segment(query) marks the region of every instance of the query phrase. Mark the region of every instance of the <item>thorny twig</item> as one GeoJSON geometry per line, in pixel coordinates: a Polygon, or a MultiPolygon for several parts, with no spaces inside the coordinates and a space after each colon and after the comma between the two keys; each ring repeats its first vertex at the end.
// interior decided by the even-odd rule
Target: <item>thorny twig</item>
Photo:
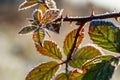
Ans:
{"type": "MultiPolygon", "coordinates": [[[[106,13],[108,14],[94,15],[96,16],[93,15],[85,17],[71,17],[65,16],[67,17],[62,17],[58,18],[55,22],[63,20],[63,21],[70,22],[76,22],[80,23],[80,27],[78,29],[76,34],[74,44],[73,42],[72,49],[71,47],[68,57],[67,55],[67,60],[65,62],[66,66],[65,70],[66,68],[66,73],[68,73],[68,63],[71,59],[72,54],[74,51],[77,41],[77,40],[79,36],[79,34],[82,30],[85,24],[86,23],[93,20],[98,19],[102,19],[113,18],[117,19],[115,18],[120,17],[120,13],[106,13]]],[[[120,56],[118,57],[119,59],[120,57],[120,56]]]]}
{"type": "Polygon", "coordinates": [[[80,17],[68,17],[70,16],[62,17],[59,18],[54,22],[61,21],[62,18],[64,20],[62,21],[71,22],[85,22],[83,21],[88,22],[89,22],[89,21],[97,19],[101,19],[114,18],[120,17],[120,12],[116,13],[109,13],[97,15],[92,16],[80,17]]]}

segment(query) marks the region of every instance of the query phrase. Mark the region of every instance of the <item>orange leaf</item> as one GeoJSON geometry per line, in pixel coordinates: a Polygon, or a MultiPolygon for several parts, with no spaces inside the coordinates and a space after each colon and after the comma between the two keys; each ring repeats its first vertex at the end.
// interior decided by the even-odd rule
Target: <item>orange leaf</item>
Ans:
{"type": "Polygon", "coordinates": [[[41,13],[45,13],[48,9],[47,6],[43,3],[41,3],[40,5],[39,3],[39,9],[43,12],[41,13]]]}
{"type": "Polygon", "coordinates": [[[42,17],[42,11],[38,9],[37,9],[34,11],[32,16],[35,21],[39,23],[41,21],[42,17]]]}
{"type": "Polygon", "coordinates": [[[42,24],[46,24],[50,23],[54,21],[60,17],[63,11],[64,10],[54,9],[51,9],[47,10],[47,11],[43,16],[41,23],[42,24]]]}

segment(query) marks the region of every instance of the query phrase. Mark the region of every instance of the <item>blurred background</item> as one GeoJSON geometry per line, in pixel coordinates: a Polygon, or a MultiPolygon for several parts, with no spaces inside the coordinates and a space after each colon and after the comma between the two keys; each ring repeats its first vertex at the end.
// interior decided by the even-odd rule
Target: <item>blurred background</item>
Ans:
{"type": "MultiPolygon", "coordinates": [[[[49,60],[50,58],[43,56],[38,53],[35,48],[34,43],[32,40],[32,34],[26,35],[19,35],[18,33],[21,28],[22,27],[30,24],[28,22],[26,19],[27,18],[31,18],[31,14],[35,7],[22,11],[18,11],[18,6],[25,0],[0,0],[0,80],[24,80],[28,72],[34,67],[38,65],[42,62],[45,62],[49,60]]],[[[69,16],[89,16],[91,12],[91,9],[94,8],[96,14],[102,14],[106,13],[119,12],[120,10],[120,0],[55,0],[59,9],[64,9],[64,15],[67,14],[69,14],[69,16]]],[[[74,23],[70,25],[69,23],[64,23],[62,27],[61,28],[60,34],[55,34],[52,32],[50,32],[51,38],[47,37],[47,39],[50,39],[56,41],[56,43],[61,47],[61,51],[62,49],[63,43],[65,36],[69,32],[74,28],[77,28],[74,23]]],[[[113,76],[112,80],[120,80],[120,68],[118,68],[113,76]]],[[[86,43],[91,43],[91,42],[86,31],[85,37],[82,44],[83,45],[86,43]]],[[[88,24],[87,23],[85,31],[86,30],[87,32],[88,29],[88,24]]],[[[119,22],[118,22],[115,23],[118,25],[120,24],[119,22]]],[[[108,52],[104,50],[105,52],[109,53],[111,52],[108,52]]]]}

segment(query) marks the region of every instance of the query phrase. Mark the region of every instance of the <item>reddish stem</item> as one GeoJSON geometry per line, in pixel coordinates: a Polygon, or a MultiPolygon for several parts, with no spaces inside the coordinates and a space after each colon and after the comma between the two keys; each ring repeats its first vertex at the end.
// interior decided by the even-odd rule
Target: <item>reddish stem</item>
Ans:
{"type": "Polygon", "coordinates": [[[84,20],[84,23],[83,21],[77,31],[74,42],[68,56],[67,55],[66,66],[66,73],[68,73],[68,63],[71,59],[71,57],[76,47],[77,40],[79,36],[79,33],[82,32],[83,29],[86,22],[84,20]]]}
{"type": "Polygon", "coordinates": [[[119,59],[120,59],[120,56],[115,57],[119,59]]]}

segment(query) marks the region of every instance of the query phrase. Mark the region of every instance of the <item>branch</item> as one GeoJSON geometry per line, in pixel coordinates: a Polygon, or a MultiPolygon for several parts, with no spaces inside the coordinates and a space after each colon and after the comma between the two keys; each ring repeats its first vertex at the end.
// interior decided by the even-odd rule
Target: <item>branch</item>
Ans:
{"type": "Polygon", "coordinates": [[[84,26],[86,22],[82,22],[80,26],[77,31],[74,42],[71,49],[70,50],[67,60],[71,60],[72,53],[73,53],[76,46],[77,40],[79,36],[79,33],[82,32],[84,26]]]}
{"type": "Polygon", "coordinates": [[[97,15],[93,16],[95,15],[91,16],[81,17],[69,17],[67,16],[63,18],[63,17],[57,19],[55,22],[60,21],[63,19],[63,21],[76,22],[85,22],[83,21],[88,22],[92,20],[99,19],[113,18],[115,18],[120,17],[120,13],[106,13],[108,14],[103,14],[97,15]]]}
{"type": "Polygon", "coordinates": [[[71,57],[73,53],[76,46],[77,40],[79,36],[79,34],[83,29],[84,26],[86,22],[82,22],[80,26],[77,31],[74,42],[71,49],[70,50],[68,57],[67,55],[66,66],[66,73],[68,73],[68,63],[71,59],[71,57]]]}
{"type": "MultiPolygon", "coordinates": [[[[94,16],[94,15],[82,18],[80,17],[69,17],[67,16],[63,18],[62,17],[57,19],[56,22],[59,21],[63,20],[64,21],[74,22],[72,21],[76,22],[74,21],[79,22],[81,23],[79,28],[78,29],[76,34],[74,44],[73,42],[72,49],[71,47],[68,57],[67,55],[66,66],[66,73],[68,73],[68,63],[71,59],[72,53],[74,52],[75,46],[76,45],[79,34],[82,30],[84,27],[85,23],[86,23],[92,20],[97,19],[102,19],[111,18],[115,18],[120,17],[120,13],[112,13],[108,14],[103,14],[94,16]]],[[[118,58],[120,58],[119,56],[118,58]]]]}

